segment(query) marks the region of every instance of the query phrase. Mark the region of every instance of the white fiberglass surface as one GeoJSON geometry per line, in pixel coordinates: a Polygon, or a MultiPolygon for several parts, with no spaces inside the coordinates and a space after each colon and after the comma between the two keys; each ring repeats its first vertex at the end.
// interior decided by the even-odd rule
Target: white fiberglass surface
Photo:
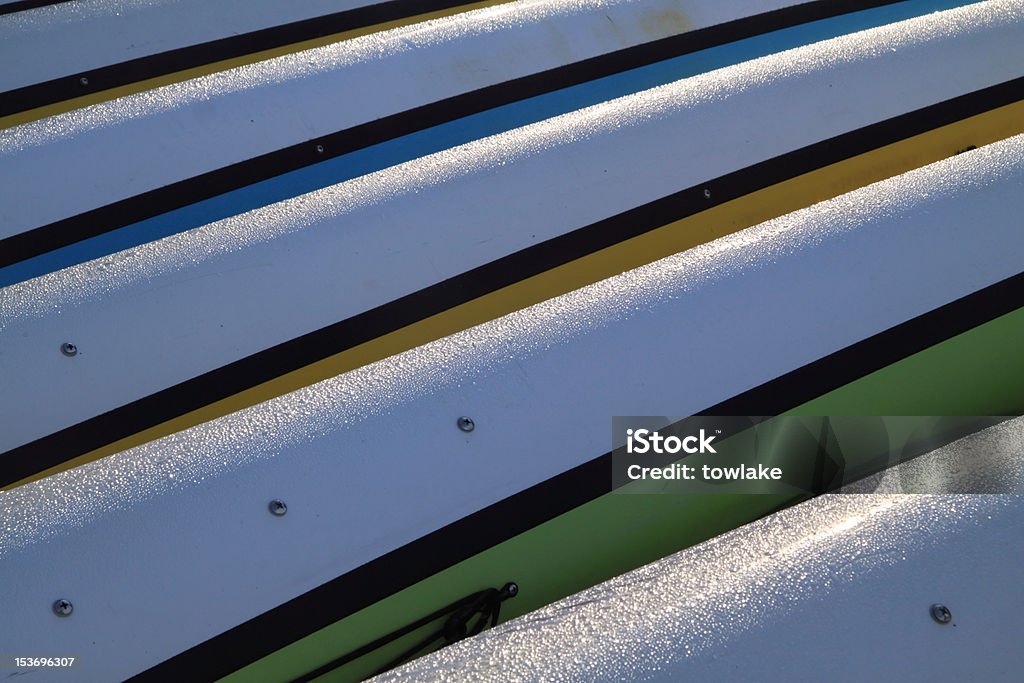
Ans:
{"type": "MultiPolygon", "coordinates": [[[[1024,661],[1017,624],[1024,602],[1017,587],[1024,555],[1020,530],[1024,524],[1024,494],[893,494],[884,486],[877,493],[829,494],[780,512],[555,603],[374,679],[378,681],[528,680],[577,681],[783,680],[787,681],[954,680],[1016,681],[1024,661]],[[950,611],[952,622],[939,624],[930,615],[933,604],[942,604],[950,611]]],[[[1004,489],[1020,491],[1024,476],[1024,419],[1018,418],[961,440],[879,475],[893,481],[924,468],[941,471],[949,481],[959,477],[961,453],[986,454],[986,475],[1007,483],[1004,489]]]]}
{"type": "MultiPolygon", "coordinates": [[[[6,178],[6,195],[19,200],[0,202],[0,237],[5,237],[227,165],[430,102],[652,39],[633,3],[622,0],[616,5],[589,7],[585,4],[514,3],[278,58],[103,103],[0,132],[0,164],[13,170],[6,178]],[[625,38],[609,28],[608,15],[626,32],[625,38]],[[374,93],[354,99],[352,93],[374,93]]],[[[730,150],[768,143],[778,154],[805,137],[816,140],[1020,76],[1024,45],[1019,39],[1024,9],[1014,0],[992,0],[864,31],[754,60],[608,105],[622,112],[607,121],[622,124],[638,117],[659,117],[699,103],[731,98],[744,109],[746,128],[736,128],[734,118],[693,116],[685,131],[700,130],[700,144],[688,156],[713,164],[719,155],[704,153],[716,142],[730,150]],[[786,110],[799,92],[802,109],[779,120],[768,118],[774,110],[786,110]],[[668,104],[667,91],[676,94],[676,105],[668,104]]],[[[726,151],[723,165],[736,157],[726,151]]],[[[677,32],[664,24],[665,35],[677,32]]]]}
{"type": "MultiPolygon", "coordinates": [[[[996,28],[960,44],[954,25],[962,9],[837,39],[692,78],[481,140],[0,290],[0,329],[6,351],[0,358],[11,379],[0,403],[15,418],[0,447],[12,447],[400,297],[503,256],[713,177],[953,93],[965,70],[976,76],[991,69],[989,46],[1024,17],[994,9],[980,16],[996,28]],[[67,340],[81,349],[74,362],[65,362],[57,350],[67,340]],[[753,128],[749,114],[769,101],[776,103],[753,128]],[[34,395],[46,395],[49,411],[33,411],[34,395]],[[821,97],[835,81],[844,98],[821,97]],[[899,103],[877,95],[886,88],[904,98],[899,103]],[[952,58],[946,48],[960,50],[971,68],[952,58]],[[765,121],[772,121],[771,135],[763,134],[765,121]],[[905,89],[908,78],[921,88],[905,89]]],[[[998,211],[1021,196],[1010,191],[991,207],[972,204],[977,211],[998,211]]]]}
{"type": "Polygon", "coordinates": [[[664,414],[666,404],[687,415],[1018,271],[1024,248],[1006,187],[1018,187],[1024,168],[1024,138],[1016,138],[962,155],[741,232],[178,434],[0,494],[0,585],[18,585],[18,592],[5,596],[5,609],[19,625],[9,647],[54,640],[53,615],[44,607],[57,595],[76,595],[76,619],[61,623],[59,650],[89,653],[107,678],[122,678],[280,604],[380,555],[607,451],[609,415],[664,414]],[[273,497],[289,503],[288,517],[275,519],[265,509],[273,497]],[[455,427],[459,415],[471,415],[478,427],[469,435],[455,427]],[[96,648],[116,647],[121,656],[102,656],[96,648]]]}

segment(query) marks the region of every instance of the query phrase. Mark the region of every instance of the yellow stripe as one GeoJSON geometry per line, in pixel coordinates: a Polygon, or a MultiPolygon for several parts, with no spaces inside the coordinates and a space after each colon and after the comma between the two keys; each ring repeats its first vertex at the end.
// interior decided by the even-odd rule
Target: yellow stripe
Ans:
{"type": "Polygon", "coordinates": [[[728,234],[950,156],[972,145],[981,146],[1024,132],[1024,100],[968,118],[813,171],[674,222],[524,280],[382,336],[105,446],[9,486],[9,488],[172,434],[443,337],[728,234]]]}
{"type": "Polygon", "coordinates": [[[387,30],[466,12],[477,9],[510,3],[514,0],[484,0],[437,11],[415,15],[391,21],[338,33],[224,60],[100,91],[20,112],[0,118],[0,130],[114,99],[234,68],[387,30]]]}

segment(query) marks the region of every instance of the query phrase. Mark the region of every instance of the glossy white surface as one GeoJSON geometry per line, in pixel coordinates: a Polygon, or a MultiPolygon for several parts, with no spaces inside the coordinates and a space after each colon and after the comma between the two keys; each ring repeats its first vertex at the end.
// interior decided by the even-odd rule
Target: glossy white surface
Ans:
{"type": "Polygon", "coordinates": [[[36,8],[0,18],[0,39],[6,66],[0,73],[0,91],[5,91],[134,59],[302,20],[375,4],[377,0],[218,0],[214,2],[203,0],[75,0],[36,8]]]}
{"type": "MultiPolygon", "coordinates": [[[[1024,495],[970,495],[861,494],[824,496],[785,510],[506,623],[477,637],[422,658],[373,681],[731,681],[965,681],[1018,681],[1024,665],[1024,651],[1018,645],[1024,602],[1019,586],[1023,557],[1024,495]],[[953,617],[949,624],[937,624],[929,614],[934,603],[946,604],[953,617]]],[[[1019,492],[1024,478],[1024,420],[1016,419],[924,457],[956,480],[956,451],[971,447],[977,453],[989,453],[987,473],[1019,492]]],[[[903,468],[896,467],[885,476],[898,478],[903,468]]]]}
{"type": "MultiPolygon", "coordinates": [[[[0,375],[6,381],[0,404],[9,424],[0,434],[1,452],[533,245],[684,188],[820,140],[959,94],[1024,69],[1024,4],[995,2],[941,13],[820,43],[687,79],[488,138],[0,290],[0,375]],[[69,340],[81,350],[73,360],[62,356],[58,347],[69,340]]],[[[951,268],[907,310],[922,311],[1019,268],[1019,230],[1007,221],[1020,214],[1015,142],[987,163],[964,162],[964,183],[1009,184],[1000,191],[953,189],[942,219],[950,241],[916,237],[921,257],[988,250],[976,269],[951,268]],[[978,240],[963,222],[995,222],[978,240]]],[[[873,315],[862,320],[870,330],[877,321],[905,319],[873,315]]],[[[186,150],[161,150],[168,165],[186,150]]],[[[117,139],[125,132],[114,125],[98,130],[117,139]]],[[[87,167],[92,156],[82,153],[74,162],[87,167]]],[[[111,165],[107,180],[128,170],[111,165]]],[[[852,274],[863,273],[864,263],[849,263],[852,274]]],[[[918,291],[898,279],[895,290],[918,291]]],[[[886,302],[881,312],[905,310],[886,302]]],[[[195,135],[213,135],[214,128],[202,127],[195,135]]],[[[26,177],[15,175],[8,184],[18,186],[26,177]]],[[[930,231],[930,215],[917,226],[930,231]]],[[[55,144],[67,155],[77,148],[55,144]]],[[[47,201],[18,203],[39,208],[47,201]]],[[[289,102],[285,87],[278,101],[289,102]]]]}
{"type": "Polygon", "coordinates": [[[1024,261],[1024,236],[1019,229],[1019,189],[1024,172],[1024,138],[1014,138],[800,211],[147,445],[0,494],[0,639],[11,652],[27,652],[42,643],[82,657],[82,675],[104,680],[124,678],[455,520],[607,451],[611,415],[689,414],[1018,271],[1024,261]],[[48,607],[58,596],[74,600],[75,616],[57,620],[48,607]],[[265,506],[275,497],[289,504],[287,517],[272,517],[265,506]],[[468,435],[455,426],[460,414],[473,417],[477,429],[468,435]]]}
{"type": "MultiPolygon", "coordinates": [[[[533,0],[494,7],[299,53],[118,99],[0,132],[0,163],[6,183],[0,199],[0,239],[227,165],[444,98],[686,30],[715,23],[780,4],[767,0],[739,5],[702,0],[693,13],[679,0],[561,0],[533,0]]],[[[1024,8],[1017,0],[991,0],[794,50],[714,73],[712,80],[691,79],[693,93],[682,97],[687,103],[717,101],[731,94],[738,105],[730,117],[711,107],[706,115],[690,111],[683,131],[675,127],[671,136],[690,143],[685,157],[713,165],[717,147],[739,149],[772,140],[786,150],[794,140],[820,139],[845,130],[1024,75],[1024,8]]],[[[735,156],[725,152],[723,163],[729,167],[735,156]]],[[[584,129],[575,128],[572,137],[585,136],[584,129]]],[[[635,116],[657,116],[656,112],[635,112],[635,116]]]]}

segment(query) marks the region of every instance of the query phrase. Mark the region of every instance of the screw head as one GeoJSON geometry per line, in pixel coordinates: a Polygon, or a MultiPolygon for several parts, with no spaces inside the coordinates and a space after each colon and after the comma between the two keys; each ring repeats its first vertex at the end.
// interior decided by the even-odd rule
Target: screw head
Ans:
{"type": "Polygon", "coordinates": [[[518,593],[519,588],[517,584],[513,582],[508,582],[503,588],[504,593],[509,597],[515,597],[518,593]]]}
{"type": "Polygon", "coordinates": [[[268,504],[268,508],[271,513],[276,516],[284,516],[287,512],[287,505],[282,500],[274,499],[268,504]]]}
{"type": "Polygon", "coordinates": [[[951,611],[943,604],[936,603],[931,606],[930,611],[932,617],[937,623],[944,624],[950,623],[952,619],[951,611]]]}
{"type": "Polygon", "coordinates": [[[708,188],[704,188],[703,193],[703,197],[704,195],[705,199],[710,199],[712,195],[711,190],[708,188]]]}
{"type": "Polygon", "coordinates": [[[53,611],[57,616],[66,617],[71,615],[73,611],[73,606],[71,602],[65,599],[59,599],[54,602],[52,607],[53,611]]]}
{"type": "Polygon", "coordinates": [[[468,433],[474,431],[475,427],[475,422],[470,417],[466,416],[460,416],[457,421],[458,428],[463,431],[468,433]]]}
{"type": "Polygon", "coordinates": [[[316,145],[315,149],[318,154],[323,154],[324,152],[324,146],[320,144],[316,145]]]}
{"type": "Polygon", "coordinates": [[[66,342],[61,345],[61,352],[65,355],[70,357],[75,356],[78,352],[77,346],[74,343],[66,342]]]}
{"type": "Polygon", "coordinates": [[[81,77],[80,77],[79,81],[82,86],[85,86],[89,84],[89,80],[87,77],[83,76],[81,77]]]}

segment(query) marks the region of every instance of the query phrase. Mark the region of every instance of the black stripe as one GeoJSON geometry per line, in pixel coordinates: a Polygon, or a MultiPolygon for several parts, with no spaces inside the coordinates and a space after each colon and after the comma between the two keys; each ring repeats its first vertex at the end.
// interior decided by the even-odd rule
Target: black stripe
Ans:
{"type": "MultiPolygon", "coordinates": [[[[134,681],[211,680],[219,678],[418,582],[611,491],[611,452],[505,499],[374,560],[292,600],[173,657],[130,679],[134,681]]],[[[834,390],[862,376],[885,367],[1024,306],[1024,272],[976,292],[854,344],[698,413],[706,415],[775,415],[834,390]]]]}
{"type": "MultiPolygon", "coordinates": [[[[659,61],[798,24],[891,3],[899,0],[861,0],[857,2],[819,0],[717,25],[610,53],[431,103],[217,169],[0,240],[0,268],[91,237],[303,167],[414,132],[514,102],[659,61]]],[[[87,88],[114,87],[106,78],[90,74],[87,88]]],[[[15,90],[0,97],[0,115],[19,110],[6,99],[15,90]]],[[[65,79],[81,90],[81,73],[65,79]]]]}
{"type": "Polygon", "coordinates": [[[13,449],[0,456],[0,487],[10,484],[118,440],[350,348],[591,253],[719,204],[830,164],[1009,102],[1024,95],[1024,77],[903,115],[814,144],[698,185],[516,252],[306,335],[287,341],[13,449]]]}
{"type": "Polygon", "coordinates": [[[62,4],[71,0],[21,0],[7,4],[0,5],[0,15],[8,14],[50,5],[58,4],[62,4]]]}

